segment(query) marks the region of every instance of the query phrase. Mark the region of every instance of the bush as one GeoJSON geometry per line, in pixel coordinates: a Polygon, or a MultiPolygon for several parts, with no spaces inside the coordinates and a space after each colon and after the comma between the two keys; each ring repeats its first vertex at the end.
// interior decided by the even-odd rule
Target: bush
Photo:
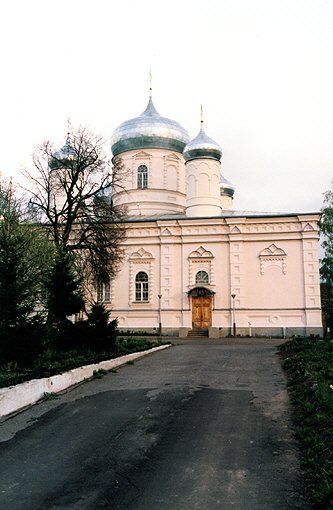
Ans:
{"type": "Polygon", "coordinates": [[[117,335],[117,320],[109,321],[110,312],[106,310],[104,305],[100,304],[93,304],[90,314],[88,312],[88,319],[73,323],[70,321],[63,322],[56,328],[51,331],[51,342],[55,349],[62,351],[69,351],[75,349],[88,349],[97,353],[105,351],[109,353],[113,353],[117,335]]]}
{"type": "Polygon", "coordinates": [[[283,367],[286,371],[288,376],[288,385],[295,408],[294,414],[295,434],[300,443],[302,464],[305,469],[305,476],[306,488],[313,508],[324,510],[333,509],[333,434],[332,430],[333,416],[333,368],[332,364],[333,354],[333,343],[329,340],[304,339],[296,338],[279,347],[283,358],[283,367]]]}
{"type": "Polygon", "coordinates": [[[117,336],[117,320],[112,320],[110,323],[110,311],[106,310],[105,304],[96,303],[92,305],[91,311],[88,314],[87,322],[90,329],[90,347],[95,349],[99,352],[104,350],[113,352],[117,336]]]}
{"type": "MultiPolygon", "coordinates": [[[[50,344],[45,344],[42,352],[29,368],[20,367],[16,362],[0,363],[0,387],[6,387],[20,383],[35,378],[47,377],[64,372],[70,369],[93,363],[97,363],[106,359],[130,353],[148,349],[160,344],[157,342],[152,342],[148,340],[140,339],[130,338],[128,339],[117,339],[114,348],[114,353],[107,351],[97,352],[87,347],[80,347],[76,349],[68,349],[68,342],[66,350],[61,351],[51,347],[50,344]]],[[[76,329],[75,324],[73,329],[76,329]]]]}
{"type": "Polygon", "coordinates": [[[115,350],[118,355],[124,355],[133,352],[145,350],[159,345],[159,341],[152,341],[145,339],[130,338],[124,339],[117,339],[115,346],[115,350]]]}
{"type": "Polygon", "coordinates": [[[35,360],[44,350],[46,335],[46,329],[44,324],[40,318],[37,316],[33,318],[17,324],[9,328],[8,327],[0,328],[0,336],[1,340],[0,349],[0,357],[2,363],[15,362],[21,367],[27,367],[32,366],[35,360]]]}
{"type": "Polygon", "coordinates": [[[84,343],[85,336],[88,330],[87,324],[83,321],[78,322],[73,324],[70,320],[66,320],[59,324],[55,327],[49,328],[49,342],[52,349],[59,352],[64,351],[69,351],[76,348],[83,347],[84,343]]]}

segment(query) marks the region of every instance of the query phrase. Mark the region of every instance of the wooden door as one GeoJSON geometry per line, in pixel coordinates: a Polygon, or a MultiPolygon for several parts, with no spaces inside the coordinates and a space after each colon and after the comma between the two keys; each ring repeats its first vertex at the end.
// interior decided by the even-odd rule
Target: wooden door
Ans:
{"type": "Polygon", "coordinates": [[[207,297],[192,297],[192,328],[206,329],[210,327],[212,323],[212,300],[211,295],[207,297]]]}

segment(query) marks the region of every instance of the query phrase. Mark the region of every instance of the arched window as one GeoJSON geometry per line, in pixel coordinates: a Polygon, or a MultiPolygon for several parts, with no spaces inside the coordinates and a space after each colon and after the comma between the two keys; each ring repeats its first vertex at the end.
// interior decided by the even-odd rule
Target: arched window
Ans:
{"type": "Polygon", "coordinates": [[[111,302],[111,281],[110,281],[106,283],[102,283],[102,282],[97,285],[97,302],[99,303],[103,303],[103,302],[107,303],[111,302]]]}
{"type": "Polygon", "coordinates": [[[147,273],[141,271],[136,275],[135,282],[135,300],[138,301],[148,301],[148,277],[147,273]]]}
{"type": "Polygon", "coordinates": [[[148,169],[146,165],[141,165],[138,167],[137,174],[137,185],[138,189],[146,189],[148,186],[148,169]]]}
{"type": "Polygon", "coordinates": [[[198,284],[208,284],[209,282],[209,276],[207,272],[201,270],[196,273],[195,279],[195,283],[198,284]]]}

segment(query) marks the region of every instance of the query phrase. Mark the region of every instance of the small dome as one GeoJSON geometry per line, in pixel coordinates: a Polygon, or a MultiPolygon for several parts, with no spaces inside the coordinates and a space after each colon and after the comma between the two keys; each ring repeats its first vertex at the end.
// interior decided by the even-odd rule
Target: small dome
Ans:
{"type": "Polygon", "coordinates": [[[156,148],[163,148],[173,150],[182,153],[185,146],[189,139],[187,131],[177,122],[162,116],[157,112],[150,97],[146,110],[138,117],[123,122],[114,132],[111,141],[111,147],[113,155],[116,156],[124,152],[135,149],[156,148]]]}
{"type": "Polygon", "coordinates": [[[222,156],[222,150],[219,144],[207,136],[203,128],[203,123],[201,123],[201,128],[199,133],[196,138],[195,138],[187,144],[184,150],[184,156],[186,161],[194,159],[208,158],[213,159],[220,161],[222,156]]]}
{"type": "Polygon", "coordinates": [[[112,191],[111,186],[110,188],[99,191],[97,195],[95,195],[94,200],[95,206],[98,207],[98,205],[104,203],[102,204],[110,205],[112,202],[112,191]]]}
{"type": "Polygon", "coordinates": [[[51,169],[57,168],[61,166],[61,162],[64,162],[70,160],[74,160],[77,156],[77,154],[74,148],[72,147],[71,142],[69,136],[68,136],[66,140],[65,145],[60,149],[54,153],[52,154],[52,158],[50,164],[51,169]]]}
{"type": "Polygon", "coordinates": [[[72,146],[69,137],[66,140],[65,145],[59,150],[53,154],[53,157],[61,160],[68,159],[73,159],[77,156],[76,152],[72,146]]]}
{"type": "Polygon", "coordinates": [[[226,196],[233,197],[233,196],[235,192],[235,188],[233,184],[232,184],[226,179],[221,175],[220,180],[220,195],[222,196],[226,196]]]}

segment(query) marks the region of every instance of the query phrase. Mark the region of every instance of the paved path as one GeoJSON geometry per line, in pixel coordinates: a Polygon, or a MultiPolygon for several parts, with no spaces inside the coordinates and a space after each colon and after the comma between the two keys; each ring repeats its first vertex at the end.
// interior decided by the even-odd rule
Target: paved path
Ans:
{"type": "Polygon", "coordinates": [[[89,510],[108,509],[155,510],[279,510],[305,508],[298,492],[298,460],[290,428],[289,409],[284,376],[281,370],[274,340],[231,340],[176,341],[178,345],[124,367],[100,380],[94,380],[63,395],[56,401],[42,403],[0,424],[0,510],[40,510],[44,509],[89,510]]]}

